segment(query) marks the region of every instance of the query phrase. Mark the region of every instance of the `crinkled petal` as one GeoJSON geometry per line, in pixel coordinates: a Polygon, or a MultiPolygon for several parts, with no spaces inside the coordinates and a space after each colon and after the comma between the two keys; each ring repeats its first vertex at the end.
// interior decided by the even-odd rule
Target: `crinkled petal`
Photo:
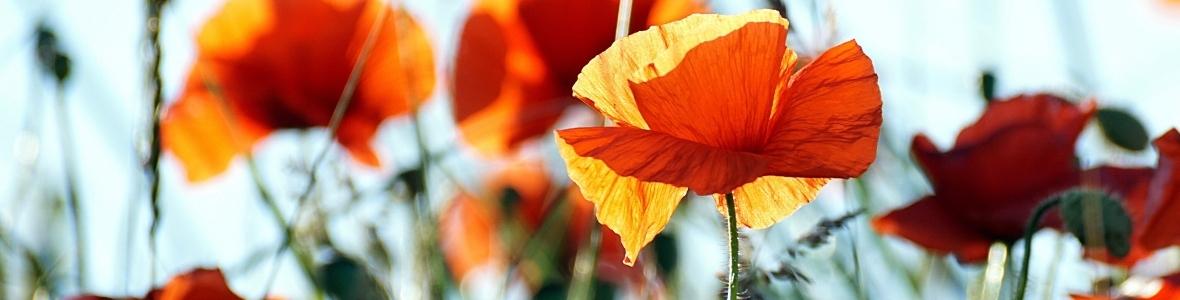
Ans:
{"type": "Polygon", "coordinates": [[[853,40],[828,50],[793,76],[789,85],[780,95],[776,115],[776,129],[762,153],[775,159],[771,166],[772,174],[779,176],[845,178],[860,176],[875,159],[877,142],[882,120],[882,103],[876,75],[871,61],[853,40]]]}
{"type": "Polygon", "coordinates": [[[629,85],[630,80],[634,73],[654,62],[657,57],[667,51],[670,45],[681,44],[685,52],[694,45],[726,35],[749,23],[761,22],[778,23],[785,27],[787,22],[780,18],[775,11],[759,10],[739,16],[695,15],[676,21],[633,34],[616,42],[609,48],[591,60],[583,69],[573,87],[574,95],[615,122],[627,126],[647,129],[648,125],[644,120],[640,113],[629,85]]]}
{"type": "Polygon", "coordinates": [[[624,127],[591,127],[567,129],[558,131],[559,139],[570,146],[580,156],[589,157],[601,161],[619,175],[633,177],[643,181],[659,182],[689,188],[700,194],[727,193],[740,186],[753,181],[764,174],[769,160],[759,155],[716,148],[680,139],[660,132],[624,127]]]}
{"type": "Polygon", "coordinates": [[[619,175],[599,159],[580,155],[559,136],[556,140],[560,154],[564,160],[571,179],[578,185],[583,196],[595,205],[597,220],[619,235],[626,252],[624,264],[633,265],[642,247],[649,243],[667,224],[680,200],[685,196],[687,189],[663,183],[642,181],[633,177],[619,175]]]}
{"type": "Polygon", "coordinates": [[[986,260],[990,245],[993,241],[988,237],[980,234],[969,225],[963,223],[934,196],[930,196],[919,200],[906,207],[891,211],[887,214],[874,219],[872,225],[876,231],[882,234],[900,236],[929,250],[945,254],[954,254],[960,262],[969,263],[982,262],[986,260]]]}
{"type": "MultiPolygon", "coordinates": [[[[831,179],[823,178],[801,178],[770,176],[763,176],[734,190],[735,208],[738,224],[750,228],[758,229],[770,227],[813,200],[824,186],[831,179]]],[[[723,215],[727,214],[724,195],[716,194],[714,197],[719,210],[723,215]]]]}
{"type": "Polygon", "coordinates": [[[786,51],[787,23],[776,13],[759,11],[739,16],[699,15],[652,29],[665,36],[666,48],[649,63],[633,73],[630,79],[637,107],[651,130],[666,133],[679,138],[715,147],[730,149],[752,150],[762,147],[772,130],[771,121],[773,101],[778,83],[783,80],[782,65],[786,51]]]}

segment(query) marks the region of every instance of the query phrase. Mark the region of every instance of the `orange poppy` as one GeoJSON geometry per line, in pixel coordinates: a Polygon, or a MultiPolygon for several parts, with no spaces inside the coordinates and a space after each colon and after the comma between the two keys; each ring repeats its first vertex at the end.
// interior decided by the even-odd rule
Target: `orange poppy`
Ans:
{"type": "Polygon", "coordinates": [[[162,120],[163,145],[181,161],[190,181],[200,181],[224,172],[232,159],[275,130],[327,126],[354,66],[360,59],[363,46],[378,17],[386,16],[364,62],[352,99],[339,128],[337,139],[357,161],[372,166],[379,166],[379,159],[368,143],[383,120],[406,112],[429,95],[434,84],[432,54],[423,32],[405,12],[395,11],[377,0],[231,0],[203,26],[197,37],[198,55],[181,94],[162,120]]]}
{"type": "MultiPolygon", "coordinates": [[[[235,294],[229,287],[222,272],[218,269],[209,269],[199,268],[174,277],[163,287],[150,291],[144,299],[151,300],[221,300],[244,299],[235,294]]],[[[69,298],[76,300],[96,300],[113,298],[89,295],[69,298]]]]}
{"type": "Polygon", "coordinates": [[[689,189],[701,195],[715,194],[719,207],[724,210],[724,193],[734,193],[738,224],[752,228],[767,228],[813,199],[830,178],[849,178],[863,173],[874,160],[881,119],[881,98],[872,64],[854,40],[828,50],[799,71],[794,71],[796,54],[785,46],[788,22],[773,10],[759,10],[736,16],[698,14],[628,36],[601,53],[586,65],[573,87],[575,96],[620,126],[616,127],[593,127],[558,130],[556,141],[571,177],[597,209],[597,219],[619,235],[626,250],[625,264],[632,264],[640,249],[664,228],[676,206],[689,189]]]}
{"type": "MultiPolygon", "coordinates": [[[[459,195],[444,209],[440,219],[440,242],[446,263],[456,279],[462,280],[475,269],[489,267],[501,267],[508,262],[508,245],[504,245],[502,231],[506,222],[515,220],[520,222],[521,229],[526,236],[535,234],[542,224],[546,212],[550,210],[553,187],[548,176],[540,163],[521,163],[508,168],[487,181],[485,193],[488,197],[477,198],[470,195],[459,195]],[[498,203],[483,199],[498,199],[506,189],[512,189],[517,197],[516,210],[504,213],[498,203]]],[[[566,234],[562,248],[558,249],[562,256],[572,261],[576,252],[581,249],[590,231],[593,209],[581,196],[576,187],[571,186],[567,192],[567,200],[572,206],[568,212],[566,234]]],[[[598,275],[603,279],[616,284],[644,282],[643,274],[637,270],[630,272],[620,272],[600,262],[598,275]]],[[[615,234],[603,233],[599,257],[621,259],[623,251],[615,234]]]]}
{"type": "Polygon", "coordinates": [[[186,273],[174,277],[162,288],[154,290],[148,295],[148,299],[167,300],[189,300],[206,299],[210,300],[223,299],[243,299],[230,290],[223,274],[219,269],[196,269],[186,273]]]}
{"type": "MultiPolygon", "coordinates": [[[[907,206],[876,218],[872,224],[879,233],[900,236],[935,252],[955,254],[960,262],[970,263],[985,261],[990,243],[997,241],[1012,242],[1022,237],[1025,225],[1035,206],[1048,196],[1078,185],[1082,173],[1075,161],[1074,149],[1076,140],[1095,110],[1092,102],[1077,106],[1055,96],[1040,94],[1018,96],[1007,100],[989,103],[979,120],[961,131],[952,149],[942,153],[926,136],[920,134],[914,138],[911,151],[933,187],[934,193],[907,206]]],[[[1059,223],[1053,214],[1046,223],[1059,223]]]]}
{"type": "MultiPolygon", "coordinates": [[[[596,54],[607,48],[613,42],[617,18],[618,0],[485,0],[478,2],[466,22],[460,36],[454,67],[453,110],[464,140],[482,153],[488,155],[501,155],[512,151],[525,141],[547,133],[567,107],[576,103],[568,93],[580,69],[596,54]]],[[[632,32],[654,25],[681,18],[700,9],[695,0],[634,0],[630,23],[632,32]]]]}

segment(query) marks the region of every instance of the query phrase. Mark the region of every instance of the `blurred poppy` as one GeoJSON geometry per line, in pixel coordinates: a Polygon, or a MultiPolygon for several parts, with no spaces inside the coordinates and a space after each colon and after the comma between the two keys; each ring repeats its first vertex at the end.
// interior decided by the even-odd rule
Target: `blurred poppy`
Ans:
{"type": "Polygon", "coordinates": [[[1089,257],[1112,264],[1129,267],[1139,260],[1148,256],[1154,251],[1174,245],[1180,245],[1180,224],[1175,224],[1180,218],[1180,167],[1180,132],[1173,128],[1152,142],[1160,154],[1156,168],[1123,168],[1103,166],[1086,172],[1085,180],[1089,182],[1096,181],[1098,186],[1123,199],[1125,207],[1134,221],[1131,253],[1123,258],[1109,257],[1103,253],[1086,253],[1089,257]]]}
{"type": "Polygon", "coordinates": [[[796,55],[786,45],[787,21],[771,10],[760,10],[736,16],[698,14],[626,37],[592,60],[583,70],[573,88],[575,96],[620,126],[559,129],[556,142],[572,179],[596,207],[598,220],[619,235],[626,250],[625,264],[632,264],[640,249],[660,233],[689,188],[701,195],[715,194],[719,207],[724,210],[724,193],[734,193],[738,224],[753,228],[767,228],[813,199],[830,178],[858,177],[874,159],[881,118],[881,99],[872,63],[854,40],[834,47],[797,72],[793,71],[796,55]]]}
{"type": "MultiPolygon", "coordinates": [[[[485,0],[478,2],[465,24],[459,41],[454,68],[454,113],[465,141],[485,155],[500,155],[512,151],[522,142],[547,133],[567,107],[576,103],[568,93],[580,70],[593,56],[610,46],[614,38],[619,0],[485,0]]],[[[634,0],[630,23],[631,32],[684,17],[700,9],[695,0],[634,0]]]]}
{"type": "Polygon", "coordinates": [[[154,290],[148,295],[148,299],[159,300],[195,300],[200,299],[204,300],[227,299],[243,299],[229,289],[223,273],[218,269],[196,269],[192,271],[173,277],[164,287],[154,290]]]}
{"type": "Polygon", "coordinates": [[[429,95],[434,84],[432,54],[423,32],[405,12],[394,11],[379,0],[231,0],[203,26],[197,37],[198,55],[181,94],[162,120],[163,146],[176,155],[185,167],[189,181],[201,181],[223,172],[235,155],[248,150],[259,140],[275,130],[327,126],[353,68],[360,61],[363,45],[378,17],[385,16],[368,56],[363,62],[353,97],[339,128],[337,139],[357,161],[372,166],[379,166],[379,160],[368,143],[383,120],[406,112],[429,95]]]}
{"type": "MultiPolygon", "coordinates": [[[[539,163],[521,163],[508,168],[491,178],[485,185],[487,197],[476,197],[469,195],[458,195],[444,210],[440,218],[441,229],[440,242],[447,265],[456,279],[461,280],[478,268],[502,268],[508,263],[510,255],[519,255],[523,253],[509,253],[513,249],[519,249],[519,245],[513,245],[506,235],[513,225],[517,225],[516,230],[525,238],[538,234],[547,213],[564,214],[561,218],[567,220],[563,242],[551,241],[547,245],[553,246],[563,259],[572,264],[574,254],[584,246],[591,230],[593,208],[572,185],[564,199],[570,206],[561,211],[550,211],[555,203],[548,200],[556,197],[549,177],[539,163]],[[492,199],[515,202],[498,204],[484,199],[492,199]]],[[[642,272],[637,269],[625,272],[605,263],[600,259],[598,275],[600,279],[619,285],[641,283],[645,280],[642,272]]],[[[623,251],[617,236],[604,231],[599,255],[603,258],[622,259],[623,251]]]]}
{"type": "MultiPolygon", "coordinates": [[[[228,286],[223,273],[218,269],[209,269],[199,268],[174,277],[163,287],[150,291],[144,299],[151,300],[218,300],[243,299],[235,294],[228,286]]],[[[86,295],[69,298],[77,300],[115,299],[101,296],[86,295]]]]}
{"type": "Polygon", "coordinates": [[[1180,299],[1180,274],[1172,274],[1159,279],[1159,285],[1157,290],[1154,286],[1150,286],[1148,291],[1130,291],[1137,295],[1101,296],[1093,295],[1071,294],[1070,297],[1074,300],[1161,300],[1180,299]],[[1138,292],[1145,292],[1150,295],[1144,295],[1138,292]]]}
{"type": "MultiPolygon", "coordinates": [[[[985,261],[990,244],[997,241],[1012,242],[1022,237],[1027,220],[1036,206],[1046,197],[1078,185],[1081,173],[1075,160],[1075,142],[1095,110],[1092,102],[1078,106],[1051,95],[1039,94],[1018,96],[1007,100],[990,102],[979,120],[961,131],[952,150],[942,152],[925,136],[920,134],[914,138],[911,151],[932,185],[934,194],[875,219],[872,226],[881,233],[900,236],[935,252],[955,254],[959,261],[969,263],[985,261]]],[[[1050,216],[1048,223],[1058,223],[1054,214],[1050,216]]]]}

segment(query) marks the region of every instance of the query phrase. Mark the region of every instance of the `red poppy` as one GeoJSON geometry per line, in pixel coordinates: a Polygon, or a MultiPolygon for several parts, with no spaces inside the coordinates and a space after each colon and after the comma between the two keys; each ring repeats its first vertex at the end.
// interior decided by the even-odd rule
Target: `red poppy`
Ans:
{"type": "Polygon", "coordinates": [[[1159,154],[1157,168],[1132,168],[1100,167],[1087,172],[1086,181],[1092,186],[1097,186],[1124,200],[1124,206],[1134,222],[1130,254],[1122,258],[1109,257],[1103,253],[1086,253],[1089,257],[1121,266],[1131,266],[1139,260],[1148,256],[1154,251],[1173,245],[1180,245],[1180,224],[1175,224],[1180,218],[1180,163],[1180,131],[1172,129],[1153,142],[1159,154]]]}
{"type": "MultiPolygon", "coordinates": [[[[199,268],[174,277],[164,286],[149,292],[144,299],[149,300],[225,300],[244,299],[237,295],[229,288],[222,272],[218,269],[209,269],[199,268]]],[[[71,297],[70,299],[78,300],[114,299],[112,298],[89,295],[71,297]]]]}
{"type": "Polygon", "coordinates": [[[171,105],[162,122],[163,145],[184,164],[189,181],[200,181],[222,173],[236,154],[247,151],[259,140],[275,130],[327,126],[353,68],[360,58],[364,43],[378,17],[386,16],[364,64],[350,105],[339,128],[337,140],[359,162],[376,167],[380,162],[368,143],[380,123],[387,118],[407,112],[410,106],[426,98],[434,85],[432,55],[424,34],[409,16],[375,0],[231,0],[203,26],[197,37],[198,55],[179,99],[171,105]]]}
{"type": "Polygon", "coordinates": [[[1092,102],[1077,106],[1055,96],[1041,94],[1020,96],[1004,101],[991,102],[977,122],[961,131],[952,149],[942,153],[926,136],[920,134],[913,139],[912,153],[933,187],[934,194],[875,219],[872,226],[881,233],[900,236],[935,252],[955,254],[961,262],[979,262],[985,260],[990,244],[997,241],[1012,242],[1022,237],[1025,225],[1034,207],[1045,198],[1066,189],[1077,186],[1081,172],[1075,160],[1075,142],[1095,110],[1092,102]]]}
{"type": "Polygon", "coordinates": [[[771,10],[760,10],[736,16],[698,14],[628,36],[593,59],[583,70],[574,86],[574,95],[620,126],[559,129],[556,141],[572,180],[580,187],[586,198],[596,205],[598,220],[621,236],[626,253],[625,264],[631,264],[641,249],[662,230],[688,189],[703,195],[715,194],[720,208],[724,210],[724,193],[734,193],[738,225],[753,228],[767,228],[813,199],[830,178],[858,177],[874,160],[881,119],[880,95],[872,63],[853,40],[826,51],[798,72],[794,71],[796,54],[786,46],[787,21],[771,10]]]}
{"type": "MultiPolygon", "coordinates": [[[[500,155],[511,151],[525,141],[547,133],[567,106],[577,103],[568,93],[580,70],[593,56],[610,46],[615,34],[618,0],[485,0],[478,2],[465,24],[459,41],[454,70],[454,112],[464,139],[483,154],[500,155]]],[[[630,23],[632,32],[654,25],[681,18],[700,9],[695,0],[634,0],[630,23]]]]}

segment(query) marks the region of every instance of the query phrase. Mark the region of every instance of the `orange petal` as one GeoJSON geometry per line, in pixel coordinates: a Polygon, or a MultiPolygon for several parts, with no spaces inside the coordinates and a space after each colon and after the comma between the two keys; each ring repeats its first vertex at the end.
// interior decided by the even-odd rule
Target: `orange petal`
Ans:
{"type": "Polygon", "coordinates": [[[234,157],[241,151],[247,151],[260,137],[269,133],[270,129],[251,124],[230,124],[237,119],[228,117],[226,104],[207,88],[200,80],[200,69],[195,69],[191,73],[184,91],[177,101],[172,104],[161,120],[161,129],[162,147],[176,156],[184,167],[188,181],[193,182],[204,181],[225,171],[234,157]]]}
{"type": "Polygon", "coordinates": [[[626,252],[624,264],[633,265],[641,249],[655,237],[666,225],[679,202],[685,195],[688,189],[662,183],[641,181],[633,177],[619,175],[600,160],[590,157],[581,156],[559,136],[556,140],[559,151],[565,162],[570,177],[579,187],[586,199],[595,204],[597,220],[619,235],[626,252]]]}
{"type": "Polygon", "coordinates": [[[531,46],[528,34],[518,20],[501,10],[507,9],[490,5],[495,3],[481,3],[489,6],[478,6],[466,22],[461,35],[455,60],[453,110],[464,140],[482,153],[490,155],[502,155],[514,149],[524,141],[548,132],[566,107],[575,102],[557,92],[546,67],[531,46]]]}
{"type": "Polygon", "coordinates": [[[772,174],[781,176],[845,178],[859,176],[875,159],[877,142],[881,123],[881,97],[872,63],[854,40],[829,49],[792,77],[789,85],[779,97],[776,116],[777,127],[763,153],[774,158],[772,174]]]}
{"type": "MultiPolygon", "coordinates": [[[[767,10],[759,10],[739,16],[695,15],[680,20],[633,34],[617,41],[609,48],[591,60],[582,70],[573,88],[574,95],[590,106],[595,108],[613,121],[627,126],[647,129],[648,125],[639,111],[629,83],[632,74],[653,63],[657,57],[674,45],[681,45],[673,52],[681,55],[669,55],[676,64],[681,56],[695,45],[729,34],[750,23],[766,22],[786,27],[786,21],[780,18],[777,13],[767,10]]],[[[785,48],[781,45],[786,40],[779,40],[779,46],[770,49],[785,48]]]]}
{"type": "Polygon", "coordinates": [[[1143,226],[1142,239],[1143,245],[1151,249],[1157,249],[1172,245],[1180,245],[1180,224],[1176,224],[1180,218],[1180,132],[1173,128],[1154,141],[1159,155],[1156,173],[1152,179],[1148,193],[1148,200],[1145,211],[1154,212],[1143,226]]]}
{"type": "MultiPolygon", "coordinates": [[[[738,224],[749,228],[758,229],[770,227],[797,210],[814,199],[818,193],[830,179],[824,178],[800,178],[769,176],[763,176],[734,190],[735,208],[738,224]]],[[[719,211],[724,215],[728,214],[724,195],[718,194],[714,196],[719,211]]]]}
{"type": "Polygon", "coordinates": [[[929,196],[913,203],[907,207],[895,210],[885,215],[875,218],[872,223],[875,230],[882,234],[900,236],[923,247],[936,252],[954,254],[960,262],[969,263],[982,262],[986,260],[992,239],[979,234],[977,230],[962,223],[943,207],[939,200],[933,196],[929,196]]]}
{"type": "Polygon", "coordinates": [[[476,199],[465,195],[461,195],[452,200],[439,218],[440,230],[439,241],[444,258],[455,279],[461,280],[474,269],[498,263],[504,254],[499,241],[498,230],[499,217],[494,207],[488,207],[476,199]]]}
{"type": "MultiPolygon", "coordinates": [[[[694,13],[704,12],[706,10],[699,1],[691,0],[658,0],[653,3],[648,16],[647,24],[652,25],[658,25],[678,20],[694,13]]],[[[632,21],[632,28],[635,28],[636,23],[632,21]]]]}
{"type": "Polygon", "coordinates": [[[187,273],[174,277],[162,288],[151,292],[148,298],[158,300],[186,300],[207,299],[211,300],[234,299],[243,299],[232,292],[228,286],[224,276],[220,270],[216,269],[197,269],[187,273]]]}
{"type": "Polygon", "coordinates": [[[660,132],[624,127],[592,127],[558,130],[559,140],[569,145],[580,156],[593,158],[609,166],[612,171],[623,176],[634,177],[643,181],[659,182],[689,188],[700,194],[726,193],[763,175],[769,163],[767,159],[759,155],[716,148],[680,139],[660,132]]]}
{"type": "Polygon", "coordinates": [[[634,72],[630,78],[638,109],[652,130],[666,133],[679,138],[712,146],[738,150],[753,150],[761,147],[771,132],[772,106],[776,87],[783,78],[781,65],[787,53],[785,46],[787,22],[772,11],[763,10],[739,16],[699,15],[652,29],[674,37],[668,39],[666,48],[649,63],[634,72]]]}

